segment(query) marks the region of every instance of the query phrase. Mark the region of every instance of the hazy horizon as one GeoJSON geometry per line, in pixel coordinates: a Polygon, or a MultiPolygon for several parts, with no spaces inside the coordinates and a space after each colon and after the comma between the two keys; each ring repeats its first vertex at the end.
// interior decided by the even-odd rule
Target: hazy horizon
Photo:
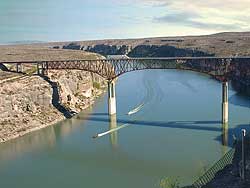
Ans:
{"type": "Polygon", "coordinates": [[[241,0],[236,2],[232,0],[226,0],[222,1],[210,0],[210,2],[185,0],[122,0],[118,2],[114,0],[100,1],[102,0],[74,0],[70,1],[64,0],[56,0],[52,1],[46,0],[26,0],[22,1],[14,0],[0,1],[0,44],[7,44],[33,41],[46,42],[73,41],[78,41],[108,39],[148,38],[155,37],[165,37],[195,35],[204,35],[222,32],[239,32],[250,31],[250,18],[247,13],[250,11],[249,0],[241,0]]]}

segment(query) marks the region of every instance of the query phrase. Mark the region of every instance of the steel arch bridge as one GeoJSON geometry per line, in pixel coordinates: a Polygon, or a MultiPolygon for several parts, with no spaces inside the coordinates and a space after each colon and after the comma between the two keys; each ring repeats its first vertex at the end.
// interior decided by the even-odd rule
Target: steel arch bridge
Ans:
{"type": "Polygon", "coordinates": [[[9,62],[0,62],[0,64],[16,64],[16,68],[17,72],[21,72],[22,68],[22,64],[36,64],[37,68],[38,74],[46,74],[48,70],[52,70],[71,69],[89,71],[98,74],[108,81],[108,110],[110,115],[115,115],[116,113],[115,79],[119,76],[125,73],[138,70],[151,69],[172,69],[189,70],[210,75],[222,81],[222,122],[225,126],[228,122],[228,81],[232,79],[239,78],[245,82],[247,86],[250,86],[250,57],[171,57],[167,58],[132,58],[110,59],[88,60],[45,61],[31,61],[9,62]]]}
{"type": "Polygon", "coordinates": [[[250,57],[170,57],[166,58],[142,58],[110,59],[88,60],[71,60],[49,61],[23,61],[15,62],[0,62],[4,64],[16,64],[17,68],[17,72],[21,70],[21,64],[37,64],[38,71],[41,73],[46,73],[47,70],[58,70],[67,69],[82,70],[92,72],[97,74],[107,80],[113,80],[119,76],[125,73],[138,70],[151,69],[172,69],[189,70],[193,71],[207,74],[215,77],[221,80],[230,80],[232,75],[238,76],[245,75],[250,75],[250,57]]]}

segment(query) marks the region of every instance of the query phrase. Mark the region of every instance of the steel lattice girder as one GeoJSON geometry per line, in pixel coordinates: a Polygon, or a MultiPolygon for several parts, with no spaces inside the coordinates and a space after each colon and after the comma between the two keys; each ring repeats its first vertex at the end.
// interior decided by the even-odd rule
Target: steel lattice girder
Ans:
{"type": "Polygon", "coordinates": [[[231,57],[227,58],[205,57],[175,57],[171,58],[140,58],[118,59],[84,60],[78,60],[56,61],[42,61],[20,62],[1,62],[4,63],[13,63],[11,64],[23,63],[40,64],[43,70],[50,69],[72,69],[88,71],[95,73],[99,75],[108,80],[111,80],[127,72],[146,69],[175,69],[190,70],[205,73],[216,77],[220,77],[224,79],[229,79],[231,75],[243,76],[250,79],[250,57],[231,57]]]}

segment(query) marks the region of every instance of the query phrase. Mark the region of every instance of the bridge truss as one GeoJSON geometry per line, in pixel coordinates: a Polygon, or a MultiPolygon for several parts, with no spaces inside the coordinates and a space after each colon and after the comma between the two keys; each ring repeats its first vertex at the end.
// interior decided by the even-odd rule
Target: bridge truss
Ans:
{"type": "Polygon", "coordinates": [[[88,60],[77,60],[55,61],[35,61],[13,62],[0,62],[8,64],[12,63],[17,65],[17,70],[20,70],[20,65],[28,63],[31,64],[37,64],[38,69],[42,74],[48,70],[58,70],[67,69],[82,70],[92,72],[97,74],[101,76],[107,80],[112,80],[125,73],[138,70],[151,69],[172,69],[189,70],[204,73],[215,77],[222,80],[229,80],[232,74],[238,76],[245,74],[250,76],[250,57],[185,57],[176,57],[172,58],[139,58],[117,59],[110,59],[88,60]]]}

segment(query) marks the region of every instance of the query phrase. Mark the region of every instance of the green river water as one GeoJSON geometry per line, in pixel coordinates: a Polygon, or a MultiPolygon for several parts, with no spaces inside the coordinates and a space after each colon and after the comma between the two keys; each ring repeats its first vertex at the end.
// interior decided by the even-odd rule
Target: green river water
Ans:
{"type": "Polygon", "coordinates": [[[56,188],[80,187],[89,188],[146,188],[159,187],[160,180],[167,177],[177,179],[183,186],[191,183],[226,153],[232,146],[232,134],[239,138],[241,127],[250,130],[250,98],[237,94],[230,86],[229,95],[229,124],[227,132],[223,132],[221,128],[221,83],[205,75],[187,71],[167,70],[149,70],[128,73],[120,77],[116,85],[117,105],[117,122],[110,123],[107,113],[107,94],[97,99],[94,106],[83,112],[73,118],[0,145],[0,188],[56,188]],[[125,124],[129,125],[117,131],[99,138],[93,139],[94,135],[125,124]],[[128,115],[126,114],[136,108],[134,114],[128,115]]]}

